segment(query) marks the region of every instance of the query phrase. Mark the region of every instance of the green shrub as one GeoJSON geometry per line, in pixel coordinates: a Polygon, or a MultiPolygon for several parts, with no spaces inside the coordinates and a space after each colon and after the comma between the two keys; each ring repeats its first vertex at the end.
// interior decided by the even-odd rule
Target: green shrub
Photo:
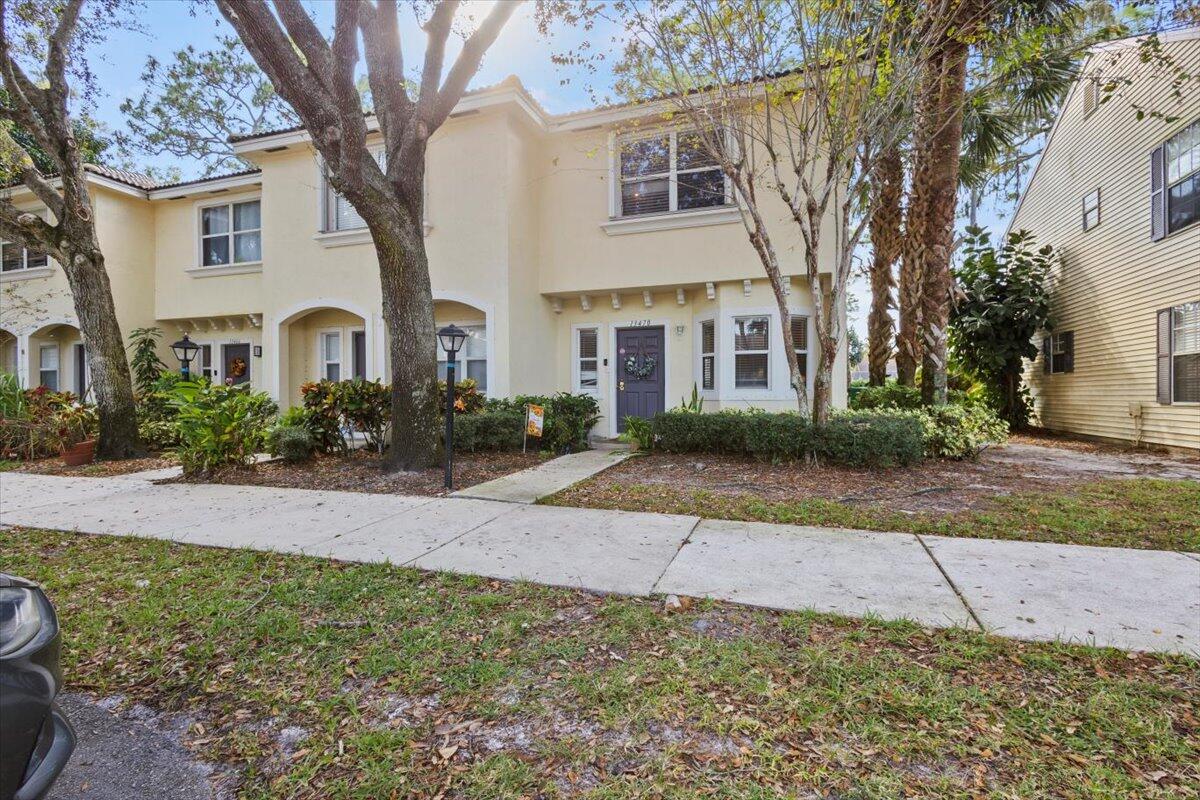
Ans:
{"type": "Polygon", "coordinates": [[[369,381],[357,378],[350,381],[344,381],[335,385],[336,405],[344,426],[363,434],[369,447],[376,452],[382,453],[385,447],[391,418],[391,388],[377,380],[369,381]]]}
{"type": "Polygon", "coordinates": [[[987,445],[1004,442],[1008,435],[1008,426],[994,410],[982,405],[947,405],[921,410],[925,423],[925,451],[928,456],[952,459],[975,458],[987,445]]]}
{"type": "Polygon", "coordinates": [[[0,419],[24,419],[27,411],[24,392],[16,375],[8,373],[0,372],[0,419]]]}
{"type": "Polygon", "coordinates": [[[807,418],[795,413],[770,414],[766,413],[751,413],[743,415],[746,422],[744,438],[746,449],[749,453],[759,458],[776,462],[802,459],[813,450],[813,427],[807,418]]]}
{"type": "Polygon", "coordinates": [[[542,406],[544,410],[543,434],[539,447],[554,452],[569,452],[585,450],[590,447],[588,440],[589,433],[599,419],[599,405],[594,396],[583,394],[558,393],[552,396],[518,396],[510,400],[500,399],[487,400],[486,410],[516,410],[524,418],[525,406],[529,404],[542,406]]]}
{"type": "Polygon", "coordinates": [[[134,386],[138,393],[144,394],[153,390],[161,374],[167,370],[167,366],[158,356],[158,348],[161,331],[155,326],[145,328],[135,328],[129,335],[130,367],[133,374],[134,386]]]}
{"type": "Polygon", "coordinates": [[[731,454],[747,454],[746,435],[751,413],[735,410],[724,410],[710,414],[694,414],[689,412],[673,411],[656,414],[652,421],[652,427],[655,439],[655,446],[668,452],[705,452],[731,454]]]}
{"type": "Polygon", "coordinates": [[[176,420],[180,441],[177,451],[184,473],[190,475],[207,474],[223,466],[244,466],[252,462],[255,454],[265,447],[267,431],[278,410],[273,400],[265,392],[254,392],[242,387],[214,386],[206,382],[180,382],[172,390],[172,401],[177,411],[176,420]]]}
{"type": "Polygon", "coordinates": [[[343,423],[337,390],[338,382],[325,380],[302,384],[301,391],[305,426],[309,432],[315,449],[322,453],[338,452],[344,454],[349,453],[349,444],[342,433],[343,423]]]}
{"type": "Polygon", "coordinates": [[[919,388],[904,386],[894,381],[888,381],[882,386],[862,386],[850,399],[850,408],[854,410],[865,410],[885,408],[916,409],[921,406],[921,397],[919,388]]]}
{"type": "MultiPolygon", "coordinates": [[[[516,450],[522,447],[525,419],[524,412],[513,408],[495,408],[477,413],[456,415],[454,421],[454,450],[463,452],[516,450]]],[[[531,439],[529,447],[537,448],[536,440],[531,439]]]]}
{"type": "Polygon", "coordinates": [[[654,443],[654,435],[651,421],[639,417],[625,416],[626,437],[635,444],[638,450],[649,452],[652,448],[654,443]]]}
{"type": "Polygon", "coordinates": [[[139,417],[138,428],[138,434],[142,443],[153,450],[171,450],[179,445],[179,434],[177,425],[174,420],[160,420],[144,419],[139,417]]]}
{"type": "Polygon", "coordinates": [[[267,450],[274,457],[281,457],[285,462],[294,463],[306,460],[312,456],[314,449],[312,438],[306,427],[302,425],[276,424],[269,431],[267,437],[267,450]]]}
{"type": "MultiPolygon", "coordinates": [[[[475,414],[484,410],[487,401],[484,395],[478,391],[477,382],[469,378],[455,382],[454,399],[455,414],[475,414]]],[[[439,414],[444,414],[445,399],[447,387],[445,381],[439,380],[438,385],[438,402],[439,414]]]]}
{"type": "Polygon", "coordinates": [[[871,411],[851,411],[835,413],[824,425],[814,427],[812,431],[812,451],[819,460],[834,464],[885,468],[915,464],[923,459],[925,440],[925,424],[920,412],[889,409],[871,411]]]}

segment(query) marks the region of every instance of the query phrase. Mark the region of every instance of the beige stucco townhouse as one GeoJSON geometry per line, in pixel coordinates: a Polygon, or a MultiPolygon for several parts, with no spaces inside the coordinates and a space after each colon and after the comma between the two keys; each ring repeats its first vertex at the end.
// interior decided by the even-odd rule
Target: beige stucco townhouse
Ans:
{"type": "Polygon", "coordinates": [[[1054,331],[1042,339],[1041,353],[1028,375],[1041,424],[1050,429],[1096,437],[1178,448],[1200,449],[1200,86],[1195,78],[1181,86],[1182,103],[1174,97],[1171,83],[1178,70],[1200,76],[1200,27],[1161,36],[1163,49],[1177,68],[1150,70],[1140,64],[1137,40],[1123,40],[1095,50],[1066,100],[1011,226],[1036,232],[1038,244],[1052,244],[1063,258],[1053,286],[1054,331]],[[1109,102],[1100,102],[1109,81],[1122,83],[1109,102]],[[1147,113],[1138,121],[1136,108],[1147,113]]]}
{"type": "MultiPolygon", "coordinates": [[[[775,303],[720,171],[700,157],[682,126],[664,124],[663,106],[617,106],[563,115],[544,113],[515,78],[467,95],[428,147],[426,233],[438,325],[454,322],[471,332],[458,369],[491,396],[567,391],[593,393],[603,409],[597,435],[616,435],[626,414],[643,415],[674,406],[697,385],[709,410],[725,407],[794,408],[775,303]]],[[[379,281],[370,236],[351,207],[329,189],[306,131],[293,129],[240,138],[235,149],[256,168],[234,175],[161,186],[138,175],[97,167],[91,175],[98,225],[123,331],[155,324],[168,342],[185,332],[203,347],[200,369],[217,380],[244,382],[273,394],[284,406],[298,402],[301,383],[318,378],[388,378],[379,281]]],[[[43,257],[3,245],[2,365],[26,382],[86,392],[84,356],[63,274],[43,257]]],[[[801,355],[812,365],[811,294],[804,275],[802,244],[779,208],[774,232],[787,274],[801,355]]],[[[845,405],[845,350],[834,369],[836,405],[845,405]]],[[[30,195],[17,189],[16,200],[36,208],[30,195]]]]}

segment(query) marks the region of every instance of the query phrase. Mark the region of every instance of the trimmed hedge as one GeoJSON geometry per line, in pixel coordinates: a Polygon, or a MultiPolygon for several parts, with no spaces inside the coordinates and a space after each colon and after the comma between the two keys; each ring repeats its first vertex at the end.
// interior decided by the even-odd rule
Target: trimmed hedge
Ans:
{"type": "Polygon", "coordinates": [[[975,456],[987,443],[1005,440],[1007,428],[989,409],[981,406],[952,406],[918,410],[888,408],[837,412],[822,427],[797,414],[727,410],[706,415],[674,410],[656,415],[652,422],[655,448],[673,453],[700,452],[751,456],[772,461],[786,461],[814,457],[826,463],[883,468],[918,463],[924,456],[961,459],[975,456]]]}
{"type": "Polygon", "coordinates": [[[454,418],[454,450],[466,452],[515,450],[521,448],[525,418],[523,411],[512,408],[498,408],[477,413],[465,414],[456,414],[454,418]]]}

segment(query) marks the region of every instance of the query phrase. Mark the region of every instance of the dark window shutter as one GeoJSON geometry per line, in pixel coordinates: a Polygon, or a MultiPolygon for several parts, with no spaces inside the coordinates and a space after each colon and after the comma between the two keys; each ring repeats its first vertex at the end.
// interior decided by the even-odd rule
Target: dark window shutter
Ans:
{"type": "Polygon", "coordinates": [[[1064,353],[1065,367],[1063,371],[1069,373],[1074,371],[1074,336],[1073,332],[1068,332],[1063,334],[1064,342],[1064,353]]]}
{"type": "Polygon", "coordinates": [[[1151,238],[1153,242],[1166,237],[1166,196],[1164,175],[1165,161],[1165,144],[1155,149],[1151,154],[1151,238]]]}
{"type": "Polygon", "coordinates": [[[1051,373],[1052,351],[1052,339],[1049,335],[1043,338],[1042,345],[1043,367],[1043,372],[1047,374],[1051,373]]]}
{"type": "Polygon", "coordinates": [[[1172,341],[1172,309],[1165,309],[1157,312],[1157,402],[1161,404],[1171,404],[1172,400],[1171,351],[1172,341]]]}

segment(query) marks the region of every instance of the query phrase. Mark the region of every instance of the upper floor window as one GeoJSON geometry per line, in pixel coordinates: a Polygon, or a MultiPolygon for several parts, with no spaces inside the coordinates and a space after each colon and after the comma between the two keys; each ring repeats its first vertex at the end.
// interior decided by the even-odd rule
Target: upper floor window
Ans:
{"type": "Polygon", "coordinates": [[[1098,188],[1084,196],[1082,203],[1083,213],[1083,228],[1086,232],[1099,225],[1101,220],[1100,203],[1100,189],[1098,188]]]}
{"type": "Polygon", "coordinates": [[[619,216],[625,217],[665,213],[722,206],[729,202],[729,188],[721,169],[703,146],[701,136],[694,131],[671,131],[651,135],[622,138],[619,143],[619,216]]]}
{"type": "Polygon", "coordinates": [[[257,263],[262,261],[261,240],[261,217],[260,200],[244,201],[201,207],[201,263],[205,267],[257,263]]]}
{"type": "Polygon", "coordinates": [[[9,272],[48,266],[47,254],[26,248],[19,244],[3,241],[0,245],[0,271],[9,272]]]}
{"type": "Polygon", "coordinates": [[[1156,240],[1192,224],[1200,220],[1200,120],[1196,120],[1154,150],[1151,155],[1151,238],[1156,240]]]}
{"type": "MultiPolygon", "coordinates": [[[[365,221],[354,208],[350,202],[336,191],[329,182],[326,174],[325,183],[325,208],[324,231],[329,232],[361,229],[366,227],[365,221]]],[[[386,154],[383,148],[370,150],[382,170],[386,170],[386,154]]]]}

